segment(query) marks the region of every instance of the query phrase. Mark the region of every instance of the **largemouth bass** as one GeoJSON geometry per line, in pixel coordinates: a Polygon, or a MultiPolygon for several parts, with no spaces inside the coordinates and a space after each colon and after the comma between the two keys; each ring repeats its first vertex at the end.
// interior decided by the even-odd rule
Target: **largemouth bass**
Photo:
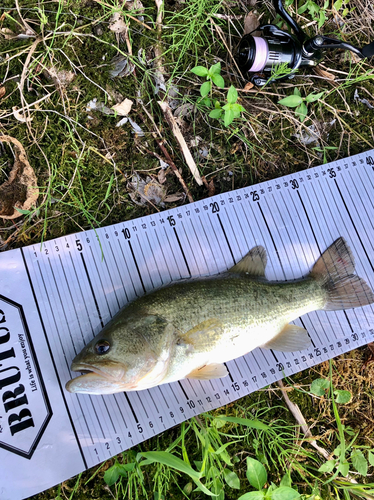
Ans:
{"type": "Polygon", "coordinates": [[[143,296],[122,309],[104,328],[73,360],[71,370],[86,373],[66,383],[66,389],[72,393],[107,394],[125,391],[140,390],[186,378],[208,379],[224,377],[228,374],[224,363],[247,353],[258,347],[291,352],[306,349],[310,344],[310,339],[306,330],[289,322],[307,313],[316,310],[338,310],[364,306],[374,302],[373,293],[365,281],[354,274],[354,259],[348,246],[343,238],[339,238],[322,254],[306,278],[284,282],[273,282],[265,280],[266,252],[262,246],[255,247],[236,265],[226,272],[217,276],[180,281],[143,296]]]}

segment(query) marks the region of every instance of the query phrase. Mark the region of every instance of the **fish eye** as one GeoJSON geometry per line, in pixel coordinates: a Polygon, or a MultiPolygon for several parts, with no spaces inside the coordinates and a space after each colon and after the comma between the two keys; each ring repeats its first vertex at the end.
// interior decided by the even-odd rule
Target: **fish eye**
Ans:
{"type": "Polygon", "coordinates": [[[96,343],[95,348],[96,353],[100,355],[106,354],[110,349],[110,343],[106,340],[101,340],[96,343]]]}

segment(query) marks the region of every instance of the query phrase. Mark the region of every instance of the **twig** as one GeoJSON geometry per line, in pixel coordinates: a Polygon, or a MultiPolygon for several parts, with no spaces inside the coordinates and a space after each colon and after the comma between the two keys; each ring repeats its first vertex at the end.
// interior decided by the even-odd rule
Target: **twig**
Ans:
{"type": "MultiPolygon", "coordinates": [[[[201,177],[196,164],[178,125],[174,117],[171,109],[167,102],[159,100],[158,103],[180,147],[187,164],[199,186],[203,185],[203,181],[201,177]]],[[[155,61],[157,72],[157,76],[162,85],[163,83],[166,90],[165,80],[164,76],[165,72],[163,65],[162,54],[161,36],[162,26],[162,14],[163,0],[155,0],[157,11],[157,16],[156,21],[158,42],[157,42],[154,50],[155,52],[155,61]]]]}
{"type": "MultiPolygon", "coordinates": [[[[195,202],[187,186],[178,169],[172,160],[169,154],[164,145],[161,141],[158,141],[155,136],[155,139],[166,158],[170,166],[179,180],[185,192],[190,203],[191,203],[195,202]]],[[[156,135],[155,133],[154,136],[156,135]]]]}
{"type": "Polygon", "coordinates": [[[196,164],[188,147],[186,142],[174,117],[171,109],[167,102],[163,101],[157,101],[162,110],[166,119],[170,126],[175,137],[178,142],[187,164],[191,171],[197,183],[201,186],[204,183],[201,177],[196,164]]]}
{"type": "MultiPolygon", "coordinates": [[[[297,404],[293,403],[289,398],[284,386],[283,382],[281,380],[276,383],[280,388],[284,399],[288,407],[296,420],[300,426],[301,429],[306,438],[314,438],[297,404]]],[[[330,457],[330,455],[324,448],[320,447],[314,439],[308,441],[327,461],[330,457]]]]}

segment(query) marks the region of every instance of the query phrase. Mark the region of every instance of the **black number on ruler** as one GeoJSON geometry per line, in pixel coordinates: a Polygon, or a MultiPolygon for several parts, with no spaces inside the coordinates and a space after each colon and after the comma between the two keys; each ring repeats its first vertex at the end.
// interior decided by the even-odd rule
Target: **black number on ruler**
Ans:
{"type": "Polygon", "coordinates": [[[251,197],[252,195],[252,201],[259,201],[259,196],[257,192],[258,191],[252,191],[253,192],[250,192],[251,197]]]}
{"type": "Polygon", "coordinates": [[[176,224],[176,222],[173,216],[169,216],[168,218],[167,216],[167,220],[169,221],[170,226],[175,226],[176,224]]]}
{"type": "Polygon", "coordinates": [[[374,166],[374,162],[373,157],[369,155],[369,156],[366,157],[366,164],[369,165],[374,166]]]}
{"type": "Polygon", "coordinates": [[[190,409],[195,408],[195,404],[194,401],[190,400],[191,401],[187,401],[187,404],[190,409]]]}
{"type": "Polygon", "coordinates": [[[82,248],[82,244],[81,244],[79,239],[76,240],[76,244],[78,251],[80,251],[81,253],[83,246],[82,248]]]}
{"type": "Polygon", "coordinates": [[[219,212],[220,209],[218,203],[216,202],[212,202],[214,203],[210,203],[210,207],[212,208],[212,213],[216,213],[219,212]]]}
{"type": "Polygon", "coordinates": [[[295,179],[291,179],[290,182],[292,189],[298,189],[299,187],[298,181],[295,179]]]}
{"type": "Polygon", "coordinates": [[[239,384],[236,382],[235,381],[232,385],[233,390],[235,391],[239,391],[240,389],[239,384]]]}
{"type": "Polygon", "coordinates": [[[125,239],[130,239],[131,237],[131,236],[130,232],[128,228],[124,228],[123,230],[122,228],[122,232],[124,235],[125,239]]]}
{"type": "Polygon", "coordinates": [[[277,363],[276,365],[278,369],[278,371],[283,371],[284,369],[284,365],[281,363],[277,363]]]}
{"type": "Polygon", "coordinates": [[[336,177],[336,173],[333,168],[327,169],[328,173],[329,171],[329,176],[330,178],[334,178],[336,177]]]}
{"type": "Polygon", "coordinates": [[[59,248],[56,244],[55,248],[56,252],[59,252],[59,248]]]}
{"type": "Polygon", "coordinates": [[[139,433],[143,433],[143,428],[142,428],[140,423],[137,424],[137,428],[139,432],[139,433]]]}

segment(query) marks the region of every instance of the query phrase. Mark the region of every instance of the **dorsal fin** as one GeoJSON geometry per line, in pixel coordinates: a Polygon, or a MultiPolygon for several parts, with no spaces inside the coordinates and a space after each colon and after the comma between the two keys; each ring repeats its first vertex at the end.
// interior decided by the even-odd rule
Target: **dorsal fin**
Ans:
{"type": "Polygon", "coordinates": [[[244,258],[239,261],[236,265],[229,269],[229,272],[234,273],[244,273],[251,276],[261,277],[265,277],[265,269],[267,262],[267,256],[265,248],[261,246],[256,246],[247,253],[244,258]]]}

